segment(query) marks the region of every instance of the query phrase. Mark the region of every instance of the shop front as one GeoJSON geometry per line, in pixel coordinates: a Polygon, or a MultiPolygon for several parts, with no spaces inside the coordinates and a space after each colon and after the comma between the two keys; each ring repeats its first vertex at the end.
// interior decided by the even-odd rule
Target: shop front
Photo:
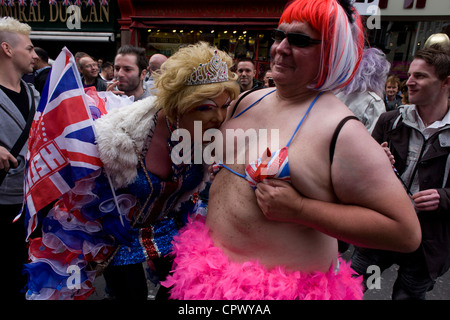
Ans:
{"type": "Polygon", "coordinates": [[[0,1],[0,16],[10,16],[30,25],[32,29],[30,37],[34,45],[45,49],[54,60],[61,50],[65,46],[74,54],[79,51],[84,51],[94,57],[112,61],[117,48],[116,41],[118,26],[117,21],[118,11],[117,0],[111,1],[99,0],[49,1],[22,0],[18,1],[0,1]]]}
{"type": "Polygon", "coordinates": [[[269,51],[272,41],[270,36],[272,29],[276,27],[280,16],[285,6],[288,1],[249,0],[244,2],[231,0],[219,2],[204,1],[178,1],[170,0],[156,1],[118,0],[121,16],[120,20],[122,43],[130,43],[145,48],[148,56],[158,52],[170,57],[181,46],[199,41],[206,41],[229,53],[232,58],[237,59],[245,57],[253,59],[257,68],[257,72],[260,78],[269,66],[270,55],[269,51]]]}
{"type": "Polygon", "coordinates": [[[415,52],[422,48],[429,36],[436,33],[445,33],[450,36],[450,0],[356,0],[356,5],[360,7],[359,12],[365,15],[367,31],[367,40],[370,44],[383,50],[386,54],[388,59],[391,63],[391,74],[396,74],[402,79],[406,79],[410,63],[413,59],[415,52]]]}

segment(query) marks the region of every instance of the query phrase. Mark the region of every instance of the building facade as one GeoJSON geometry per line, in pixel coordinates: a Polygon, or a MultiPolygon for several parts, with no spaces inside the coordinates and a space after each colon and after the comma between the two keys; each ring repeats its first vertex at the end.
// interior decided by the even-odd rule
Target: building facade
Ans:
{"type": "MultiPolygon", "coordinates": [[[[99,59],[112,60],[118,47],[124,44],[131,44],[145,48],[148,56],[158,52],[170,56],[181,46],[199,41],[207,41],[226,51],[234,58],[248,57],[254,60],[260,78],[270,63],[271,30],[277,26],[279,18],[289,0],[225,0],[218,2],[206,0],[43,0],[0,0],[0,16],[12,16],[31,25],[33,43],[44,48],[54,57],[58,54],[63,46],[67,46],[71,52],[84,51],[99,59]]],[[[450,34],[450,0],[355,0],[355,7],[362,16],[366,30],[368,45],[378,47],[384,51],[392,65],[392,72],[403,78],[416,50],[421,48],[429,35],[439,32],[450,34]]]]}
{"type": "Polygon", "coordinates": [[[117,20],[120,16],[117,0],[112,1],[102,0],[75,0],[71,1],[41,0],[0,0],[0,16],[10,16],[30,25],[32,29],[30,37],[34,45],[45,49],[54,60],[61,50],[65,46],[74,54],[79,51],[83,51],[97,58],[101,58],[105,60],[110,60],[114,57],[117,46],[117,41],[119,26],[117,20]]]}

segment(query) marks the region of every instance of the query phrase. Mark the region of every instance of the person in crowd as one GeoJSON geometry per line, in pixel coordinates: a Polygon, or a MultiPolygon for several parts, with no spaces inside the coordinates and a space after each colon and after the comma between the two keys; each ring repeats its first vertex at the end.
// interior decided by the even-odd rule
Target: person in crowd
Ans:
{"type": "Polygon", "coordinates": [[[100,74],[102,71],[103,59],[99,58],[101,59],[97,59],[96,61],[98,65],[99,70],[100,74]]]}
{"type": "Polygon", "coordinates": [[[426,299],[426,291],[431,290],[437,278],[449,270],[450,262],[450,186],[449,175],[450,151],[446,142],[450,140],[450,115],[448,103],[450,83],[450,54],[439,47],[431,47],[417,51],[409,68],[407,84],[410,105],[405,105],[396,110],[381,115],[373,132],[373,137],[389,149],[388,155],[393,156],[393,162],[414,204],[422,230],[422,242],[418,249],[410,253],[402,253],[357,247],[352,258],[352,267],[366,279],[367,275],[366,270],[369,265],[378,265],[382,271],[394,264],[399,265],[397,278],[393,287],[392,300],[426,299]]]}
{"type": "Polygon", "coordinates": [[[264,79],[264,87],[274,87],[275,85],[273,81],[272,72],[269,68],[265,73],[264,76],[263,81],[264,79]]]}
{"type": "Polygon", "coordinates": [[[38,58],[37,57],[34,63],[35,76],[34,83],[35,88],[39,91],[40,95],[41,94],[45,84],[46,80],[51,69],[51,67],[48,61],[49,61],[49,57],[47,51],[41,48],[37,47],[34,48],[34,49],[38,58]]]}
{"type": "Polygon", "coordinates": [[[256,72],[255,66],[252,60],[248,58],[243,58],[238,61],[236,69],[236,73],[238,74],[238,81],[241,88],[241,92],[249,90],[253,88],[262,86],[262,84],[255,78],[256,72]]]}
{"type": "Polygon", "coordinates": [[[407,80],[403,80],[405,81],[402,81],[400,86],[401,98],[402,98],[401,103],[402,105],[406,105],[410,103],[409,102],[408,88],[406,84],[407,80]]]}
{"type": "Polygon", "coordinates": [[[151,95],[144,83],[144,81],[147,71],[147,60],[145,54],[145,49],[136,47],[130,45],[126,45],[119,48],[114,61],[114,81],[108,85],[108,91],[115,87],[120,91],[118,92],[129,96],[134,96],[135,101],[145,99],[151,95]]]}
{"type": "Polygon", "coordinates": [[[381,113],[386,111],[384,102],[382,98],[384,94],[386,80],[390,69],[390,64],[387,60],[385,54],[380,50],[376,48],[366,48],[363,53],[359,67],[352,81],[345,87],[336,92],[336,96],[350,108],[350,109],[365,126],[368,130],[371,133],[381,113]]]}
{"type": "Polygon", "coordinates": [[[450,39],[448,35],[444,33],[436,33],[429,36],[424,45],[424,48],[429,47],[435,44],[437,44],[441,46],[443,50],[450,50],[450,39]]]}
{"type": "Polygon", "coordinates": [[[82,56],[78,61],[78,67],[82,76],[82,83],[85,88],[93,86],[95,87],[97,91],[107,91],[107,85],[106,81],[102,79],[99,75],[99,71],[98,64],[91,56],[82,56]]]}
{"type": "Polygon", "coordinates": [[[295,0],[282,13],[278,27],[273,33],[274,42],[270,50],[272,59],[271,66],[276,87],[257,90],[242,99],[234,114],[230,113],[220,129],[224,136],[222,158],[217,159],[216,164],[221,170],[216,173],[210,189],[206,220],[192,220],[175,236],[173,248],[174,269],[163,285],[170,288],[171,299],[362,299],[361,278],[356,278],[349,264],[339,257],[337,239],[361,246],[407,252],[414,251],[420,243],[420,226],[409,198],[398,180],[384,151],[352,113],[331,91],[347,85],[357,70],[364,46],[363,27],[359,16],[350,1],[322,0],[295,0]]]}
{"type": "MultiPolygon", "coordinates": [[[[181,48],[162,65],[163,72],[155,76],[155,84],[158,94],[136,102],[128,106],[113,110],[95,122],[101,160],[115,187],[135,196],[138,202],[135,217],[139,222],[132,233],[133,239],[130,245],[121,246],[111,258],[111,262],[104,272],[107,287],[117,299],[147,300],[147,285],[142,263],[150,260],[160,280],[164,280],[171,267],[170,249],[173,236],[186,221],[189,206],[187,204],[195,192],[199,191],[205,186],[204,182],[208,176],[208,171],[203,169],[203,164],[192,161],[194,154],[182,154],[190,159],[186,161],[178,161],[181,130],[188,132],[193,139],[203,139],[203,131],[201,137],[194,138],[194,121],[204,130],[218,128],[225,119],[228,106],[239,94],[236,74],[231,72],[232,60],[227,54],[203,42],[181,48]],[[209,68],[217,67],[212,73],[209,68]]],[[[122,77],[122,68],[127,69],[136,65],[136,60],[122,64],[124,58],[136,57],[126,51],[120,49],[116,61],[116,73],[120,82],[126,84],[122,77]]],[[[157,300],[168,294],[164,287],[158,290],[157,300]]],[[[142,63],[141,75],[144,76],[145,67],[142,63]]]]}
{"type": "Polygon", "coordinates": [[[113,80],[114,74],[114,67],[112,63],[108,61],[104,61],[101,66],[101,68],[100,77],[107,82],[113,80]]]}
{"type": "Polygon", "coordinates": [[[401,96],[399,91],[400,87],[400,80],[397,76],[393,75],[392,75],[387,78],[385,86],[385,90],[384,101],[386,107],[386,111],[390,111],[395,109],[399,107],[401,104],[401,96]]]}
{"type": "Polygon", "coordinates": [[[165,55],[156,53],[158,54],[154,54],[150,57],[147,69],[148,69],[148,73],[146,78],[146,82],[145,82],[147,87],[150,91],[151,93],[154,87],[154,73],[159,72],[160,69],[162,64],[168,59],[165,55]]]}
{"type": "Polygon", "coordinates": [[[35,52],[34,47],[29,37],[31,29],[29,25],[22,23],[11,17],[1,17],[0,22],[0,154],[0,215],[3,230],[1,240],[4,245],[5,260],[2,264],[4,299],[18,299],[23,300],[24,296],[21,292],[25,285],[25,280],[22,275],[22,265],[26,262],[25,233],[23,225],[23,218],[13,223],[14,218],[20,213],[24,197],[23,189],[25,162],[29,129],[27,122],[31,123],[40,97],[38,92],[30,85],[21,80],[22,75],[33,71],[34,61],[38,58],[35,52]]]}
{"type": "Polygon", "coordinates": [[[86,53],[81,51],[77,52],[76,52],[74,56],[75,60],[78,70],[80,73],[81,75],[81,72],[80,68],[79,63],[80,58],[87,56],[90,56],[86,53]]]}

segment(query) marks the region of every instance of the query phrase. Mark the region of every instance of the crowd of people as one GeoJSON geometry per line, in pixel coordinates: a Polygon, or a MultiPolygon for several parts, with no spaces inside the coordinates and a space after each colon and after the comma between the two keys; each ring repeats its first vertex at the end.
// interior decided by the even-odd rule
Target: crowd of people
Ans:
{"type": "MultiPolygon", "coordinates": [[[[87,53],[77,52],[75,58],[84,87],[132,97],[133,104],[112,110],[94,122],[103,172],[112,182],[98,178],[98,187],[108,189],[111,182],[117,194],[131,195],[136,201],[132,224],[117,233],[127,240],[119,241],[104,270],[107,294],[118,300],[147,300],[149,271],[160,285],[156,299],[363,299],[370,265],[377,265],[383,270],[395,263],[400,267],[392,295],[393,299],[425,299],[425,294],[450,267],[450,102],[450,42],[447,37],[416,52],[403,84],[397,76],[389,74],[390,64],[381,50],[366,47],[362,23],[350,0],[295,0],[286,7],[272,36],[271,63],[262,81],[257,80],[255,66],[251,59],[232,60],[228,54],[205,42],[183,46],[170,58],[158,53],[147,59],[145,49],[127,45],[119,47],[113,62],[99,62],[87,53]],[[199,122],[203,138],[209,129],[223,137],[222,150],[215,150],[214,165],[194,160],[194,154],[178,154],[184,161],[175,161],[173,152],[186,143],[182,130],[194,137],[199,122]],[[353,244],[354,251],[350,261],[345,261],[340,253],[353,244]],[[257,143],[246,135],[252,131],[260,133],[257,143]],[[263,138],[261,132],[274,131],[278,134],[263,138]]],[[[23,219],[12,223],[22,207],[28,131],[52,65],[44,49],[34,47],[29,37],[30,27],[12,18],[1,18],[0,24],[0,213],[4,230],[2,240],[10,245],[6,253],[10,263],[1,265],[9,275],[5,288],[13,299],[25,299],[22,266],[27,258],[23,219]]],[[[205,150],[211,141],[202,141],[200,146],[191,145],[205,150]]]]}

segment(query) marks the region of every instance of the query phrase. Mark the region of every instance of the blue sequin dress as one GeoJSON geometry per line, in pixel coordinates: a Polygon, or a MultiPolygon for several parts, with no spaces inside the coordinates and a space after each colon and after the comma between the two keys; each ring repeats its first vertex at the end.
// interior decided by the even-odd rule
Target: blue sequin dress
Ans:
{"type": "MultiPolygon", "coordinates": [[[[203,178],[203,166],[196,164],[182,164],[178,165],[172,164],[173,175],[170,179],[164,180],[155,175],[141,166],[137,167],[137,179],[127,187],[120,191],[129,193],[137,198],[138,207],[143,213],[138,223],[138,227],[129,230],[132,241],[126,245],[122,245],[109,265],[115,266],[133,264],[143,262],[148,259],[152,259],[166,256],[171,250],[173,237],[185,223],[194,206],[194,198],[175,208],[181,196],[200,185],[203,178]]],[[[141,157],[145,167],[145,155],[154,133],[150,132],[141,157]]],[[[170,152],[177,143],[170,140],[168,142],[170,152]]],[[[170,131],[175,129],[168,124],[170,131]]]]}

